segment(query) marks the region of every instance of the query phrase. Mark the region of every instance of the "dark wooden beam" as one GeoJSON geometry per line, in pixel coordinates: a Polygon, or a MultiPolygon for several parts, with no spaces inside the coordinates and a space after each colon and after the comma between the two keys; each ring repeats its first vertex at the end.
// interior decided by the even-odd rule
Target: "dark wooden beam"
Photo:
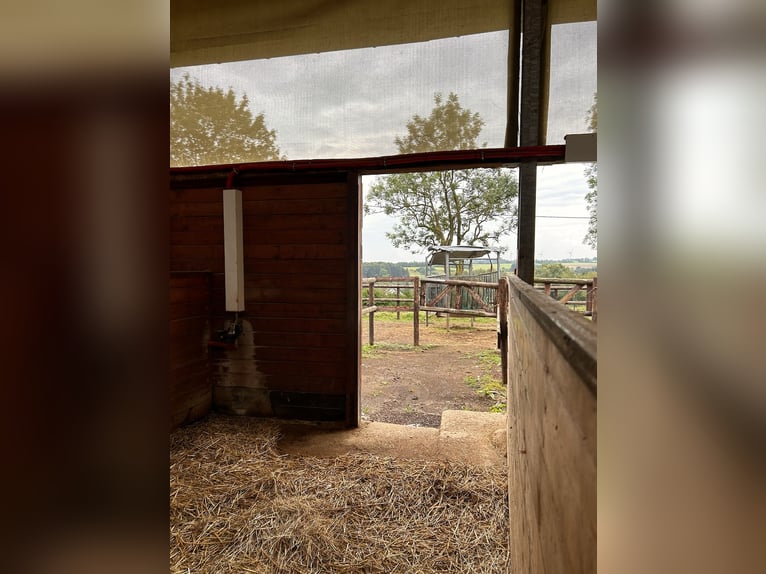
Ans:
{"type": "Polygon", "coordinates": [[[521,111],[520,134],[520,147],[537,146],[541,140],[539,119],[541,114],[541,96],[543,85],[543,69],[547,4],[546,0],[523,0],[522,22],[523,44],[522,51],[520,101],[521,111]]]}
{"type": "Polygon", "coordinates": [[[536,186],[537,162],[530,162],[519,167],[518,217],[517,240],[517,274],[524,282],[534,284],[534,268],[536,205],[536,186]]]}
{"type": "MultiPolygon", "coordinates": [[[[520,103],[521,117],[519,129],[519,142],[521,147],[538,145],[541,139],[540,128],[545,31],[547,4],[544,0],[523,0],[522,9],[522,45],[520,103]]],[[[531,284],[534,282],[534,269],[537,161],[531,160],[521,164],[519,170],[519,196],[517,246],[518,259],[517,264],[517,274],[524,281],[531,284]]]]}
{"type": "Polygon", "coordinates": [[[428,152],[364,158],[291,160],[205,166],[170,167],[171,184],[189,180],[197,182],[222,179],[221,185],[239,183],[249,175],[259,176],[272,174],[299,173],[313,174],[320,173],[332,174],[352,171],[362,174],[380,174],[421,171],[441,171],[457,169],[487,167],[507,167],[519,165],[523,162],[531,160],[547,164],[565,163],[566,145],[541,146],[428,152]]]}
{"type": "Polygon", "coordinates": [[[504,147],[514,147],[518,145],[519,129],[519,91],[521,44],[521,8],[522,0],[509,0],[511,13],[511,25],[509,31],[508,56],[507,97],[507,120],[504,147]]]}

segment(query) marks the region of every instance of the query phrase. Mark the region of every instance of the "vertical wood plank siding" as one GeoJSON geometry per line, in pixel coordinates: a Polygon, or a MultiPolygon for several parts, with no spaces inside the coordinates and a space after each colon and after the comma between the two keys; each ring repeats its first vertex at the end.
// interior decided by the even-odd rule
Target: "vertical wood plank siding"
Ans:
{"type": "Polygon", "coordinates": [[[583,574],[596,572],[596,326],[583,317],[562,307],[514,276],[509,278],[510,288],[508,305],[509,323],[509,391],[508,410],[511,573],[557,574],[562,572],[583,574]]]}
{"type": "MultiPolygon", "coordinates": [[[[336,421],[352,427],[358,425],[359,282],[360,192],[358,175],[345,173],[258,175],[235,181],[233,187],[242,190],[245,285],[245,311],[239,314],[244,328],[235,350],[210,349],[210,372],[215,408],[228,412],[306,420],[336,421]]],[[[171,179],[170,201],[171,269],[175,271],[211,271],[210,318],[213,333],[234,315],[225,311],[224,303],[222,190],[225,184],[200,176],[199,180],[185,176],[181,182],[171,179]]]]}

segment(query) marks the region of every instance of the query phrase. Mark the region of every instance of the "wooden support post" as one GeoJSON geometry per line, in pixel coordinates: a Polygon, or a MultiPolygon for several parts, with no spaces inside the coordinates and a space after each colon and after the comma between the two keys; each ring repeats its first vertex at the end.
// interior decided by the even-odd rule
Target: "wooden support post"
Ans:
{"type": "Polygon", "coordinates": [[[587,286],[586,297],[586,313],[590,313],[592,311],[593,295],[593,283],[587,286]]]}
{"type": "Polygon", "coordinates": [[[523,163],[519,168],[519,194],[517,246],[518,257],[517,268],[517,274],[519,278],[532,285],[534,281],[535,222],[536,214],[536,175],[537,166],[536,162],[523,163]]]}
{"type": "Polygon", "coordinates": [[[396,296],[397,316],[397,320],[401,319],[400,318],[400,312],[398,308],[400,305],[400,286],[396,285],[396,296]]]}
{"type": "Polygon", "coordinates": [[[419,346],[419,318],[420,298],[419,294],[420,288],[420,282],[419,277],[415,277],[413,284],[413,346],[419,346]]]}
{"type": "Polygon", "coordinates": [[[597,322],[597,306],[598,294],[597,281],[597,277],[594,277],[593,280],[592,289],[593,293],[591,307],[591,312],[592,322],[595,323],[597,322]]]}
{"type": "Polygon", "coordinates": [[[507,387],[508,383],[508,355],[509,351],[508,344],[508,313],[510,286],[507,278],[501,278],[498,283],[497,301],[498,333],[498,347],[500,351],[501,359],[502,379],[506,389],[507,396],[510,398],[507,387]]]}
{"type": "MultiPolygon", "coordinates": [[[[369,333],[369,345],[374,347],[374,323],[375,311],[371,311],[368,316],[369,333]]],[[[375,303],[374,290],[375,280],[373,279],[368,286],[368,307],[374,307],[375,303]]]]}
{"type": "Polygon", "coordinates": [[[506,129],[504,147],[516,147],[518,143],[519,89],[521,46],[521,23],[522,1],[511,2],[513,12],[509,31],[508,50],[508,59],[507,100],[508,104],[506,129]]]}
{"type": "MultiPolygon", "coordinates": [[[[445,252],[445,279],[448,280],[450,279],[450,261],[449,252],[445,252]]],[[[447,295],[447,307],[448,309],[452,307],[451,300],[451,292],[449,287],[446,288],[449,292],[447,295]]],[[[450,329],[450,315],[446,313],[446,328],[448,332],[450,329]]]]}

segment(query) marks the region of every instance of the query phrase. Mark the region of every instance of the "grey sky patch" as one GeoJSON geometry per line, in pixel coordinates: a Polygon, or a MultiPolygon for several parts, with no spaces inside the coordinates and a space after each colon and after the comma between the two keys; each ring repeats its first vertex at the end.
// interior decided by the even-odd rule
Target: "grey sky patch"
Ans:
{"type": "MultiPolygon", "coordinates": [[[[427,116],[433,108],[433,94],[456,92],[463,107],[479,113],[485,124],[478,141],[490,147],[503,147],[506,116],[507,32],[495,32],[420,43],[174,69],[169,77],[174,81],[186,72],[206,85],[234,89],[238,95],[247,94],[253,112],[264,113],[267,126],[277,131],[277,144],[288,159],[369,157],[397,153],[394,137],[406,134],[406,123],[416,114],[427,116]]],[[[563,143],[563,134],[585,132],[586,115],[595,89],[595,24],[556,26],[553,39],[551,95],[557,99],[550,105],[548,143],[563,143]]],[[[582,164],[544,167],[538,180],[538,214],[555,211],[554,215],[587,215],[584,199],[587,190],[582,164]]],[[[584,222],[580,233],[575,220],[538,220],[537,249],[547,257],[568,257],[570,252],[589,257],[596,253],[581,244],[588,222],[584,222]]],[[[383,216],[369,216],[364,221],[364,260],[410,260],[418,256],[391,247],[384,235],[393,222],[383,216]]],[[[508,254],[515,257],[515,236],[508,240],[508,254]]]]}
{"type": "MultiPolygon", "coordinates": [[[[584,173],[585,164],[562,164],[540,167],[538,171],[538,191],[537,214],[570,217],[588,217],[587,205],[584,199],[587,189],[584,173]]],[[[594,257],[597,252],[582,242],[588,227],[588,219],[560,219],[538,218],[536,222],[536,258],[560,259],[574,257],[594,257]]],[[[425,251],[414,255],[406,250],[394,248],[385,236],[386,232],[391,230],[396,221],[395,217],[375,214],[365,216],[363,223],[363,256],[365,261],[407,261],[425,259],[425,251]]],[[[500,246],[506,249],[505,256],[514,259],[516,255],[516,235],[511,234],[501,242],[500,246]]],[[[377,176],[367,176],[362,179],[365,193],[373,184],[377,176]]]]}

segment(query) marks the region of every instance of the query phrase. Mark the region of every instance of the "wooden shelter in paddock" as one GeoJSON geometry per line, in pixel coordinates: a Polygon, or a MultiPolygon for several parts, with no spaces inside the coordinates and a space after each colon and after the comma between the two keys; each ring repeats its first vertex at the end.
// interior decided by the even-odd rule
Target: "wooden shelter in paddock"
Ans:
{"type": "Polygon", "coordinates": [[[495,247],[473,246],[432,246],[428,248],[429,252],[426,259],[427,270],[426,275],[431,277],[434,266],[443,266],[445,278],[449,278],[455,274],[450,272],[452,266],[458,267],[465,266],[466,261],[468,265],[468,274],[472,275],[472,266],[474,260],[486,259],[491,265],[496,265],[495,272],[499,271],[500,249],[495,247]],[[493,252],[495,255],[495,261],[490,257],[493,252]]]}
{"type": "MultiPolygon", "coordinates": [[[[426,274],[427,278],[497,284],[500,276],[499,270],[501,249],[495,247],[456,245],[458,246],[429,246],[426,261],[426,274]],[[473,263],[476,259],[490,262],[490,271],[474,274],[473,263]],[[443,270],[444,274],[434,274],[439,267],[443,270]],[[491,254],[495,254],[494,261],[491,254]]],[[[424,303],[436,301],[435,305],[444,308],[447,315],[447,324],[449,328],[449,309],[453,309],[454,314],[463,314],[467,311],[494,309],[496,304],[495,297],[497,289],[477,286],[463,288],[430,282],[425,282],[424,287],[424,303]],[[447,290],[457,292],[453,293],[443,293],[447,290]]],[[[428,324],[428,311],[426,311],[426,324],[428,324]]]]}
{"type": "MultiPolygon", "coordinates": [[[[350,428],[359,425],[361,175],[493,166],[519,167],[518,277],[503,278],[498,292],[499,335],[509,382],[508,433],[511,571],[530,574],[595,572],[596,501],[596,385],[595,324],[565,310],[529,286],[534,278],[537,166],[572,161],[595,161],[595,137],[559,134],[548,142],[550,101],[570,102],[566,94],[555,93],[552,40],[556,26],[596,21],[596,0],[399,0],[389,3],[361,0],[328,3],[322,0],[251,1],[227,0],[177,0],[171,3],[171,66],[186,66],[410,43],[501,30],[508,33],[506,130],[503,148],[448,151],[356,159],[276,161],[247,165],[193,166],[170,169],[171,427],[203,417],[213,407],[227,412],[326,422],[350,428]],[[306,289],[307,276],[323,290],[306,289]]],[[[571,76],[573,62],[560,69],[571,76]]]]}

